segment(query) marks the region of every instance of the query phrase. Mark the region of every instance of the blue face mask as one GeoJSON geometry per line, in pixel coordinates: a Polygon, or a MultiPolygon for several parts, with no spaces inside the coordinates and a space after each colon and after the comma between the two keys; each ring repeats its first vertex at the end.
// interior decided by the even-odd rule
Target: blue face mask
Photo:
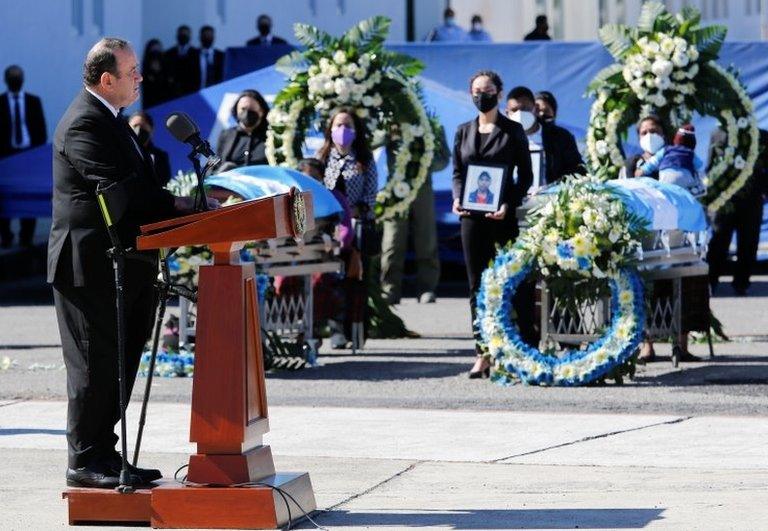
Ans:
{"type": "Polygon", "coordinates": [[[454,25],[455,23],[455,18],[451,17],[447,17],[446,19],[445,17],[445,24],[448,25],[454,25]]]}

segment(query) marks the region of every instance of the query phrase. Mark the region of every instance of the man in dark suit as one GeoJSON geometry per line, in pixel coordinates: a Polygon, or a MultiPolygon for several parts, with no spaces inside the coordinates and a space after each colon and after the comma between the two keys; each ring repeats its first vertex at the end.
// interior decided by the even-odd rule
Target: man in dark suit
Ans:
{"type": "Polygon", "coordinates": [[[164,63],[170,95],[169,99],[180,97],[198,91],[200,83],[199,51],[191,45],[191,30],[189,26],[183,25],[178,27],[176,39],[177,45],[167,50],[164,55],[164,63]]]}
{"type": "MultiPolygon", "coordinates": [[[[0,96],[0,157],[7,157],[46,143],[47,135],[45,119],[40,98],[36,96],[23,91],[24,73],[20,66],[12,65],[5,70],[5,80],[8,90],[0,96]]],[[[21,246],[28,247],[32,245],[36,222],[36,218],[22,218],[20,224],[19,242],[21,246]]],[[[13,238],[9,218],[0,218],[0,247],[6,248],[11,246],[13,238]]]]}
{"type": "MultiPolygon", "coordinates": [[[[112,221],[124,247],[133,246],[141,224],[168,218],[192,208],[191,198],[176,198],[159,186],[155,179],[150,157],[120,114],[119,110],[137,101],[141,79],[136,56],[129,43],[121,39],[104,38],[87,53],[83,73],[85,87],[74,99],[56,128],[53,145],[53,214],[48,249],[48,282],[52,284],[67,376],[68,408],[67,432],[68,450],[67,484],[73,486],[112,488],[118,485],[121,459],[115,448],[117,438],[113,430],[120,418],[117,357],[116,294],[111,260],[106,256],[111,244],[98,204],[97,191],[115,187],[121,190],[124,215],[112,221]]],[[[157,274],[156,253],[144,253],[145,260],[127,259],[125,270],[126,361],[127,389],[130,396],[143,346],[150,332],[155,304],[153,281],[157,274]]],[[[144,483],[160,478],[160,471],[130,467],[132,483],[144,483]]]]}
{"type": "MultiPolygon", "coordinates": [[[[708,245],[707,260],[709,267],[709,279],[713,293],[718,286],[720,276],[725,273],[731,240],[735,231],[737,236],[736,261],[734,265],[732,288],[738,296],[747,295],[751,283],[750,278],[755,264],[759,245],[761,225],[763,217],[763,206],[768,198],[768,131],[760,130],[759,141],[759,155],[752,174],[747,183],[733,198],[730,204],[716,213],[712,220],[712,237],[708,245]]],[[[713,132],[710,141],[709,156],[707,171],[722,157],[727,146],[727,134],[720,128],[713,132]]]]}
{"type": "Polygon", "coordinates": [[[529,141],[530,153],[543,152],[545,162],[538,168],[533,168],[535,181],[534,188],[557,182],[567,175],[585,173],[585,168],[574,137],[568,130],[557,125],[552,121],[539,120],[533,92],[528,87],[519,86],[510,90],[507,96],[507,103],[506,107],[507,117],[520,123],[524,128],[529,141]]]}
{"type": "Polygon", "coordinates": [[[224,53],[220,50],[214,48],[215,31],[212,26],[207,25],[200,28],[199,38],[201,46],[198,53],[199,88],[205,88],[220,83],[223,79],[224,53]]]}
{"type": "Polygon", "coordinates": [[[548,32],[549,28],[547,16],[545,15],[538,15],[535,20],[535,28],[529,33],[524,37],[524,41],[551,40],[551,38],[548,32]]]}
{"type": "Polygon", "coordinates": [[[149,153],[152,160],[156,179],[159,185],[163,187],[170,181],[171,177],[170,159],[168,153],[155,145],[152,141],[152,136],[154,129],[154,121],[150,115],[143,111],[138,111],[131,115],[128,122],[136,135],[141,146],[149,153]]]}
{"type": "Polygon", "coordinates": [[[257,18],[256,25],[259,35],[247,41],[247,46],[256,46],[283,45],[288,44],[286,40],[278,36],[272,35],[272,18],[265,14],[262,14],[257,18]]]}

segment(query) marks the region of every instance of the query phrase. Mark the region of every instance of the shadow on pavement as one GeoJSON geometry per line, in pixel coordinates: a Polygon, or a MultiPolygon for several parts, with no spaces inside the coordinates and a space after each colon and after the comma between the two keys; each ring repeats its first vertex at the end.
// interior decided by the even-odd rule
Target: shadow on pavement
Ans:
{"type": "MultiPolygon", "coordinates": [[[[580,528],[603,529],[640,529],[661,518],[664,509],[652,508],[639,508],[629,509],[533,509],[511,510],[464,510],[403,512],[362,512],[339,510],[333,510],[315,517],[319,524],[328,526],[347,527],[390,526],[402,528],[439,526],[454,529],[567,529],[580,528]]],[[[314,527],[308,522],[302,522],[301,529],[310,529],[314,527]]]]}
{"type": "Polygon", "coordinates": [[[0,436],[27,435],[66,435],[66,430],[54,429],[21,428],[0,428],[0,436]]]}
{"type": "Polygon", "coordinates": [[[275,371],[267,374],[267,379],[314,380],[333,380],[342,379],[346,380],[377,381],[452,377],[466,372],[469,367],[467,363],[440,363],[385,361],[362,361],[355,361],[332,363],[308,370],[294,371],[275,371]]]}
{"type": "Polygon", "coordinates": [[[634,381],[639,384],[650,384],[669,387],[681,386],[714,385],[757,385],[768,384],[768,364],[760,366],[754,366],[756,362],[768,363],[768,357],[756,357],[739,360],[729,358],[727,363],[715,364],[699,367],[688,367],[684,370],[653,376],[636,376],[634,381]],[[739,364],[732,364],[738,360],[739,364]]]}
{"type": "MultiPolygon", "coordinates": [[[[741,297],[751,298],[760,297],[768,297],[768,282],[762,281],[753,281],[746,295],[741,297]]],[[[729,282],[721,281],[712,297],[718,298],[733,297],[738,297],[729,282]]]]}

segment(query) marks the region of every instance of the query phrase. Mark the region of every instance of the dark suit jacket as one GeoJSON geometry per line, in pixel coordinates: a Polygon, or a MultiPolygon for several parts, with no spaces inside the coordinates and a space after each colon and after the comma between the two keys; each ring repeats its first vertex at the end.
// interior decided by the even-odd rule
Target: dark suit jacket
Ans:
{"type": "Polygon", "coordinates": [[[164,55],[164,66],[166,75],[166,79],[171,95],[169,99],[189,94],[198,90],[200,86],[199,52],[197,48],[190,46],[186,54],[180,56],[178,46],[174,46],[166,51],[164,55]]]}
{"type": "MultiPolygon", "coordinates": [[[[46,125],[42,106],[40,98],[32,94],[24,93],[24,100],[25,120],[30,137],[31,147],[39,146],[46,143],[47,139],[46,125]]],[[[0,157],[8,156],[14,152],[11,141],[13,132],[11,131],[12,125],[11,110],[7,92],[0,95],[0,157]]]]}
{"type": "Polygon", "coordinates": [[[172,176],[171,171],[169,156],[167,152],[150,143],[147,150],[154,159],[154,168],[155,176],[159,185],[163,187],[169,182],[172,176]]]}
{"type": "MultiPolygon", "coordinates": [[[[247,41],[247,46],[257,46],[265,44],[260,35],[247,41]]],[[[286,40],[282,38],[277,36],[273,36],[271,43],[273,45],[283,45],[288,44],[286,40]]]]}
{"type": "Polygon", "coordinates": [[[543,123],[542,128],[542,141],[545,154],[546,176],[547,183],[553,183],[561,180],[564,176],[574,174],[585,174],[585,169],[574,136],[566,129],[551,123],[543,123]]]}
{"type": "MultiPolygon", "coordinates": [[[[217,142],[216,154],[222,159],[222,163],[232,162],[238,165],[242,165],[240,161],[234,156],[233,151],[236,141],[239,128],[237,125],[221,132],[217,142]]],[[[250,164],[267,164],[267,160],[265,152],[265,137],[259,142],[254,144],[254,148],[249,156],[250,164]]]]}
{"type": "MultiPolygon", "coordinates": [[[[220,50],[214,48],[213,53],[213,62],[211,66],[213,73],[213,77],[212,84],[218,84],[223,80],[224,62],[225,53],[220,50]]],[[[195,66],[197,79],[198,81],[196,90],[204,88],[201,77],[200,58],[202,51],[201,49],[193,49],[196,56],[195,66]]]]}
{"type": "MultiPolygon", "coordinates": [[[[478,190],[476,190],[469,193],[468,200],[470,202],[476,203],[478,202],[477,198],[478,192],[478,190]]],[[[486,200],[487,204],[492,204],[494,201],[494,196],[493,194],[489,189],[486,194],[486,200]]]]}
{"type": "MultiPolygon", "coordinates": [[[[747,181],[743,188],[735,194],[734,200],[737,204],[743,200],[762,203],[762,195],[768,195],[768,131],[761,129],[759,131],[759,154],[754,166],[753,174],[747,181]]],[[[723,156],[724,151],[727,145],[727,136],[725,132],[722,128],[717,128],[711,133],[706,170],[708,173],[719,158],[723,156]]]]}
{"type": "MultiPolygon", "coordinates": [[[[131,139],[132,131],[122,119],[116,118],[98,99],[83,89],[67,109],[56,129],[53,142],[53,203],[52,224],[48,248],[48,281],[76,286],[103,287],[113,282],[112,265],[105,252],[111,247],[106,227],[98,206],[96,194],[97,189],[116,183],[123,185],[125,192],[125,214],[115,225],[123,247],[133,247],[140,225],[172,217],[175,213],[173,196],[159,186],[154,175],[149,155],[145,150],[143,159],[131,139]]],[[[147,264],[129,259],[126,263],[126,275],[138,269],[147,270],[147,264]]],[[[149,280],[153,277],[150,269],[149,280]]]]}
{"type": "Polygon", "coordinates": [[[514,208],[520,205],[533,180],[527,137],[521,125],[508,119],[499,113],[496,122],[496,126],[484,146],[480,146],[481,139],[478,130],[478,118],[460,125],[456,132],[453,154],[453,198],[460,198],[466,176],[467,166],[472,163],[479,164],[504,165],[507,170],[502,202],[508,205],[507,221],[514,221],[514,208]],[[518,183],[514,182],[513,171],[518,168],[518,183]]]}

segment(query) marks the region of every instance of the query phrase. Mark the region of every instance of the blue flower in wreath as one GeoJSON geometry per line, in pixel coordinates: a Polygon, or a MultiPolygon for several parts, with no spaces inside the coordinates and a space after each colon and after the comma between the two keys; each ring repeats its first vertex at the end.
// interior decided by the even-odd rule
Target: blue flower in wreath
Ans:
{"type": "Polygon", "coordinates": [[[589,259],[584,257],[580,257],[578,258],[577,259],[577,264],[580,270],[587,270],[591,268],[591,263],[589,259]]]}
{"type": "Polygon", "coordinates": [[[568,259],[573,258],[574,255],[572,243],[568,242],[562,242],[557,244],[557,254],[559,258],[564,259],[568,259]]]}
{"type": "Polygon", "coordinates": [[[168,259],[168,264],[169,270],[171,273],[175,273],[179,271],[181,268],[181,266],[177,257],[175,256],[174,256],[168,259]]]}

